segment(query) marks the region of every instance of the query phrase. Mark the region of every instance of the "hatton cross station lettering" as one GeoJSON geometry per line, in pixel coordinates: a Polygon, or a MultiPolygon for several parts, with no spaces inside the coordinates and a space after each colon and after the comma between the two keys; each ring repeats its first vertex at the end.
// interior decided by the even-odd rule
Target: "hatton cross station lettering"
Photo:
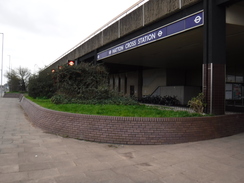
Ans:
{"type": "Polygon", "coordinates": [[[97,60],[100,60],[114,55],[146,44],[174,35],[200,26],[204,24],[203,17],[203,11],[202,11],[186,17],[167,25],[159,28],[155,30],[142,35],[113,47],[101,52],[97,54],[97,60]]]}
{"type": "Polygon", "coordinates": [[[112,49],[111,52],[112,54],[116,54],[118,52],[123,52],[121,51],[126,50],[139,45],[153,40],[156,39],[156,33],[151,33],[151,34],[144,36],[136,40],[131,41],[123,45],[121,45],[112,49]]]}

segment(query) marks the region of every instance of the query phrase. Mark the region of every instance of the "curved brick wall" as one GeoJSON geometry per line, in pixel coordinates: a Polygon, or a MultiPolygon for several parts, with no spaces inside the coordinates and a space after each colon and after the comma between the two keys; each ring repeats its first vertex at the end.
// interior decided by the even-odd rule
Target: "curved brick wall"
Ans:
{"type": "Polygon", "coordinates": [[[21,105],[34,125],[42,129],[47,132],[63,136],[97,142],[124,144],[167,144],[188,142],[211,139],[233,135],[239,133],[244,132],[244,114],[227,115],[211,117],[187,118],[149,118],[127,117],[115,117],[103,116],[89,115],[75,114],[55,111],[43,108],[23,97],[20,102],[21,105]]]}

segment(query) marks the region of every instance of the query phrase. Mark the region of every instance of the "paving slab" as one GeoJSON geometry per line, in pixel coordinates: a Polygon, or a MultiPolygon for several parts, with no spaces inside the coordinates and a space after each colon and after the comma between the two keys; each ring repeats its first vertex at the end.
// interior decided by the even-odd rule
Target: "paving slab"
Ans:
{"type": "Polygon", "coordinates": [[[197,142],[169,145],[125,145],[96,143],[67,138],[45,133],[40,129],[34,127],[20,106],[18,99],[4,98],[0,98],[0,183],[185,183],[226,183],[244,183],[244,133],[224,138],[197,142]]]}

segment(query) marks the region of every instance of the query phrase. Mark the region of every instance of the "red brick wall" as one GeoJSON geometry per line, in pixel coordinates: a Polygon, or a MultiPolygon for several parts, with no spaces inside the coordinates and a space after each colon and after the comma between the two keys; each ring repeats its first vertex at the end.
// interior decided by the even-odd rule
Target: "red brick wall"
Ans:
{"type": "Polygon", "coordinates": [[[239,133],[244,132],[244,114],[225,115],[212,117],[173,118],[163,118],[117,117],[103,116],[89,115],[75,114],[63,112],[59,112],[43,108],[23,97],[20,102],[21,105],[27,114],[31,122],[36,126],[42,129],[46,132],[57,134],[62,136],[80,139],[97,142],[124,144],[168,144],[188,142],[211,139],[233,135],[239,133]]]}

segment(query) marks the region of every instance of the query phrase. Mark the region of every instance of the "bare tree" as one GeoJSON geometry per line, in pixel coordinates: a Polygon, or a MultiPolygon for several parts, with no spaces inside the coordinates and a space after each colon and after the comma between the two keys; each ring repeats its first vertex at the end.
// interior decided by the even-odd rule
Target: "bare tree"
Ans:
{"type": "Polygon", "coordinates": [[[24,68],[20,67],[14,70],[13,69],[5,74],[5,78],[6,76],[8,79],[9,88],[11,92],[16,91],[18,91],[25,92],[28,85],[28,80],[31,74],[30,70],[28,68],[24,68]]]}
{"type": "Polygon", "coordinates": [[[23,92],[27,91],[26,89],[28,85],[28,80],[31,74],[30,70],[27,68],[22,68],[21,66],[17,69],[17,73],[19,77],[20,81],[20,91],[24,91],[23,92]]]}

